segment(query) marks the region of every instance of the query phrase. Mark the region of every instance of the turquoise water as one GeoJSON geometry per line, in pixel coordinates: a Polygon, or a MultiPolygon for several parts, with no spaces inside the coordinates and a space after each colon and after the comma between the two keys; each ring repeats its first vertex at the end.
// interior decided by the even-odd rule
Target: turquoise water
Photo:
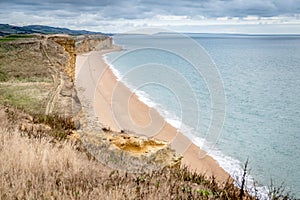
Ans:
{"type": "Polygon", "coordinates": [[[139,97],[149,105],[156,108],[170,123],[179,128],[200,146],[205,149],[234,177],[238,177],[244,162],[249,159],[250,174],[262,191],[264,186],[270,185],[271,179],[279,186],[283,181],[289,190],[300,196],[300,56],[300,36],[258,36],[193,34],[189,35],[195,44],[201,45],[216,65],[224,88],[225,96],[225,118],[222,131],[216,136],[210,137],[208,132],[211,127],[213,116],[212,112],[214,108],[212,91],[214,87],[209,88],[209,75],[199,74],[191,62],[178,54],[183,51],[192,56],[196,60],[201,61],[202,57],[197,55],[196,48],[192,45],[185,46],[187,38],[169,35],[156,35],[152,36],[136,35],[115,36],[115,42],[123,46],[125,50],[107,55],[107,60],[113,67],[120,80],[124,82],[138,93],[139,97]],[[172,47],[172,51],[167,51],[162,47],[172,47]],[[152,44],[159,44],[159,48],[152,44]]]}

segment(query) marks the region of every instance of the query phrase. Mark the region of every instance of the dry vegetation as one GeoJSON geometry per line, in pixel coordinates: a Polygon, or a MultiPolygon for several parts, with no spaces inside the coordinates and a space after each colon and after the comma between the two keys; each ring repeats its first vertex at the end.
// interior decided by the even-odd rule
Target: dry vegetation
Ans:
{"type": "MultiPolygon", "coordinates": [[[[132,174],[111,169],[105,166],[91,157],[80,144],[69,140],[53,140],[53,136],[45,135],[42,137],[28,137],[28,134],[17,129],[7,120],[3,120],[0,129],[0,200],[13,199],[108,199],[200,199],[257,199],[254,197],[250,197],[232,184],[228,182],[222,185],[216,184],[214,177],[208,178],[205,175],[192,172],[186,168],[168,168],[150,173],[146,173],[132,174]],[[8,126],[9,130],[4,128],[8,126]]],[[[274,187],[272,199],[293,199],[291,196],[285,195],[283,190],[274,187]]]]}
{"type": "Polygon", "coordinates": [[[50,85],[46,83],[34,83],[30,82],[26,83],[22,83],[14,82],[15,83],[8,82],[2,83],[4,82],[0,83],[0,104],[4,105],[8,104],[14,107],[21,108],[26,110],[26,112],[33,113],[43,113],[45,109],[48,95],[50,88],[51,90],[51,85],[50,85]]]}
{"type": "Polygon", "coordinates": [[[8,81],[12,80],[17,81],[51,81],[51,76],[49,70],[50,63],[48,63],[45,57],[40,49],[41,47],[38,42],[37,43],[33,37],[32,39],[28,39],[24,41],[22,40],[8,43],[4,42],[0,42],[0,69],[1,77],[0,81],[8,81]]]}
{"type": "MultiPolygon", "coordinates": [[[[22,121],[22,117],[31,118],[30,116],[16,109],[7,108],[0,110],[0,199],[103,199],[257,199],[247,195],[244,191],[237,188],[232,184],[228,182],[221,185],[217,183],[213,177],[208,178],[203,174],[199,174],[192,172],[187,168],[167,168],[149,173],[128,173],[111,169],[97,161],[85,150],[80,141],[69,139],[70,130],[75,130],[72,122],[67,119],[62,119],[56,116],[48,116],[36,115],[32,117],[32,124],[37,125],[45,124],[60,135],[56,135],[51,131],[41,133],[42,128],[39,130],[33,129],[21,131],[17,121],[22,121]]],[[[272,199],[294,199],[285,194],[283,190],[274,187],[272,191],[274,195],[272,199]]]]}
{"type": "Polygon", "coordinates": [[[22,136],[18,132],[10,133],[2,129],[0,137],[0,170],[0,199],[103,199],[204,199],[235,199],[235,190],[232,185],[228,184],[223,188],[219,188],[213,179],[207,180],[201,175],[191,173],[186,169],[179,170],[173,169],[167,169],[149,174],[126,174],[111,170],[91,159],[83,152],[78,152],[71,143],[66,141],[55,143],[51,143],[49,139],[45,138],[41,139],[32,139],[22,136]]]}
{"type": "MultiPolygon", "coordinates": [[[[24,114],[18,114],[16,109],[10,109],[6,108],[5,112],[0,112],[1,123],[0,132],[0,199],[108,199],[238,199],[239,190],[231,184],[227,183],[221,186],[216,183],[214,178],[209,179],[204,176],[191,172],[186,168],[176,169],[166,169],[150,173],[136,174],[131,174],[110,169],[93,159],[84,149],[80,143],[60,137],[55,137],[50,134],[41,134],[37,137],[32,137],[32,130],[20,131],[17,120],[21,120],[19,116],[24,116],[24,114]]],[[[73,129],[70,122],[60,119],[55,119],[56,116],[40,118],[34,117],[34,123],[45,123],[51,127],[56,126],[64,134],[63,130],[73,129]]],[[[248,196],[244,196],[244,199],[255,199],[248,196]]]]}

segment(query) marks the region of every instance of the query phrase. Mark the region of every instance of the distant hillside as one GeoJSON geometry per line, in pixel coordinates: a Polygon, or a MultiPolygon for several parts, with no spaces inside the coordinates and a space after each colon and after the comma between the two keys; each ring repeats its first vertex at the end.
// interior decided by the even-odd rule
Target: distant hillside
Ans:
{"type": "Polygon", "coordinates": [[[47,26],[39,25],[19,26],[14,26],[7,24],[0,24],[0,36],[2,36],[12,34],[28,34],[33,33],[52,34],[63,34],[76,35],[95,34],[104,34],[100,32],[94,32],[83,30],[71,30],[66,28],[62,28],[47,26]]]}

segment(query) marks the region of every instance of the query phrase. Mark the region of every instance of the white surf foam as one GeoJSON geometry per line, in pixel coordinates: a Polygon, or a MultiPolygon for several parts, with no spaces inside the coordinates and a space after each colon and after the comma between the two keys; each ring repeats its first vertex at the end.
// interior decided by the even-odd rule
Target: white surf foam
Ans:
{"type": "MultiPolygon", "coordinates": [[[[150,99],[149,95],[143,91],[139,90],[133,90],[135,91],[131,91],[133,92],[137,95],[139,100],[143,102],[148,106],[152,108],[156,106],[156,103],[150,99]]],[[[129,85],[128,83],[127,85],[129,85]]]]}
{"type": "Polygon", "coordinates": [[[107,54],[104,54],[103,57],[104,62],[107,64],[112,71],[115,76],[116,76],[118,82],[119,81],[122,79],[122,76],[119,70],[116,69],[108,60],[107,54]]]}
{"type": "MultiPolygon", "coordinates": [[[[145,92],[141,90],[136,90],[128,81],[123,79],[123,76],[120,71],[115,68],[107,59],[107,55],[103,55],[105,62],[116,76],[118,81],[121,81],[129,90],[137,95],[140,101],[144,102],[148,106],[157,110],[165,120],[167,122],[174,127],[178,129],[183,133],[196,145],[208,153],[208,155],[215,159],[220,166],[235,180],[235,185],[240,188],[243,175],[242,163],[239,161],[229,156],[224,155],[221,151],[216,148],[210,148],[215,145],[213,145],[203,138],[196,136],[195,129],[184,124],[181,119],[174,114],[166,110],[159,104],[151,99],[149,95],[145,92]]],[[[254,196],[254,195],[263,200],[269,200],[268,194],[268,190],[266,186],[259,186],[255,185],[254,178],[250,175],[246,175],[246,183],[245,187],[249,194],[254,196]]]]}
{"type": "MultiPolygon", "coordinates": [[[[214,159],[216,160],[220,167],[224,169],[235,181],[235,185],[240,188],[242,181],[243,174],[244,172],[242,166],[243,163],[229,156],[227,156],[213,145],[213,144],[209,142],[204,138],[195,135],[194,129],[187,127],[183,123],[183,127],[181,131],[183,133],[193,141],[193,143],[199,147],[203,150],[210,156],[214,159]]],[[[248,192],[251,195],[256,196],[260,199],[264,200],[268,200],[269,199],[268,194],[268,190],[266,186],[259,186],[254,182],[254,178],[251,175],[247,174],[246,179],[245,188],[248,192]]]]}

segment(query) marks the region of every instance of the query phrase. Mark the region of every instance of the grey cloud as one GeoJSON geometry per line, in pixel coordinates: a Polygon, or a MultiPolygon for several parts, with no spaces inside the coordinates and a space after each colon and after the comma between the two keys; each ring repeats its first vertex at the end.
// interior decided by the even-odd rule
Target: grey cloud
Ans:
{"type": "MultiPolygon", "coordinates": [[[[21,11],[28,15],[35,14],[51,11],[60,10],[65,11],[66,17],[78,14],[86,13],[97,14],[98,18],[113,19],[123,18],[128,19],[137,19],[150,18],[156,15],[186,15],[190,17],[194,17],[200,15],[208,18],[219,17],[244,17],[250,15],[255,15],[263,17],[282,15],[292,15],[300,13],[300,0],[267,0],[263,1],[259,0],[188,0],[175,0],[171,1],[155,0],[82,0],[46,0],[42,1],[38,0],[1,0],[0,5],[2,9],[1,9],[0,13],[15,11],[21,11]]],[[[63,17],[65,13],[56,13],[57,17],[63,17]]]]}
{"type": "MultiPolygon", "coordinates": [[[[263,1],[259,0],[251,0],[253,1],[245,0],[226,0],[228,1],[221,0],[199,1],[180,1],[176,0],[172,2],[175,6],[168,10],[172,14],[179,14],[183,15],[186,13],[191,16],[196,15],[202,15],[206,17],[221,17],[225,16],[232,17],[243,17],[249,15],[267,16],[286,15],[291,15],[300,13],[300,0],[287,0],[288,4],[285,0],[276,0],[278,1],[271,0],[267,0],[263,1]]],[[[167,8],[165,4],[162,4],[162,7],[167,8]]]]}

